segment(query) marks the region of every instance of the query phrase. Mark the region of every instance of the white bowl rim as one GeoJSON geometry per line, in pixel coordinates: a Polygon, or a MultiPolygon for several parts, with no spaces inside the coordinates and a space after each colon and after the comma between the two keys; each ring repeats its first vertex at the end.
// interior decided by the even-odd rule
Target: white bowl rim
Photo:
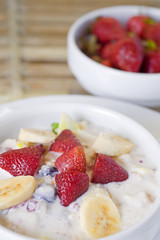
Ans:
{"type": "Polygon", "coordinates": [[[120,5],[118,6],[114,6],[102,8],[92,11],[89,12],[83,15],[74,22],[69,30],[68,34],[67,39],[68,44],[72,44],[74,48],[77,52],[82,57],[87,61],[92,63],[93,64],[94,64],[98,72],[98,68],[103,70],[107,69],[110,73],[117,75],[121,74],[120,73],[125,75],[126,76],[130,76],[128,75],[134,74],[135,77],[142,77],[142,80],[147,78],[147,80],[153,81],[153,77],[154,78],[160,77],[160,73],[151,73],[131,72],[125,71],[118,69],[112,68],[99,63],[94,60],[90,58],[84,53],[81,51],[76,42],[75,38],[75,34],[80,26],[85,23],[86,20],[88,20],[93,17],[100,16],[100,12],[103,11],[112,10],[110,9],[117,10],[121,10],[133,8],[134,10],[142,8],[146,10],[159,11],[160,14],[160,10],[159,8],[141,5],[120,5]]]}
{"type": "MultiPolygon", "coordinates": [[[[159,148],[159,144],[156,139],[152,136],[152,134],[139,123],[127,116],[114,110],[109,109],[105,107],[101,107],[93,104],[75,103],[58,103],[54,102],[56,103],[50,103],[53,105],[71,105],[76,107],[79,106],[78,109],[89,108],[93,109],[95,111],[101,111],[105,113],[103,114],[111,114],[112,118],[114,116],[121,118],[137,127],[141,131],[146,133],[147,137],[149,137],[156,147],[159,148]]],[[[118,240],[119,236],[124,237],[128,235],[129,234],[131,234],[136,230],[140,231],[141,227],[145,225],[150,220],[155,217],[155,213],[156,213],[158,209],[160,212],[160,203],[159,205],[160,199],[160,192],[157,197],[155,202],[152,207],[152,213],[151,211],[141,220],[129,228],[120,232],[100,239],[109,240],[118,240]]],[[[36,238],[32,238],[15,232],[6,228],[1,225],[0,226],[0,230],[4,231],[10,235],[17,237],[16,240],[20,239],[27,240],[36,240],[36,238]]],[[[18,113],[22,111],[22,112],[27,111],[21,107],[21,109],[15,109],[15,113],[17,111],[18,113]]],[[[34,106],[30,108],[37,108],[35,104],[34,106]]],[[[3,105],[7,106],[7,103],[3,105]]],[[[40,108],[43,104],[39,106],[40,108]]],[[[8,116],[9,117],[10,116],[10,112],[8,116]]],[[[11,112],[12,115],[14,113],[12,112],[11,112]]],[[[16,101],[17,103],[20,101],[16,101]]],[[[160,215],[158,219],[160,219],[160,215]]]]}

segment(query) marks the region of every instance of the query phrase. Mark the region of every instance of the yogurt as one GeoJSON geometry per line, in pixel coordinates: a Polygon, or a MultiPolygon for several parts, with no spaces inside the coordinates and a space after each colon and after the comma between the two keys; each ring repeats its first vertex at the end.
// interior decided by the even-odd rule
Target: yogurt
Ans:
{"type": "MultiPolygon", "coordinates": [[[[159,189],[159,185],[156,177],[157,171],[153,163],[148,160],[139,147],[135,144],[134,148],[129,152],[120,156],[116,157],[116,161],[126,169],[130,177],[126,181],[120,182],[113,182],[106,184],[98,184],[90,183],[88,191],[78,198],[67,207],[61,206],[55,183],[55,175],[58,173],[55,167],[55,161],[61,155],[58,153],[49,151],[44,155],[43,164],[38,170],[35,176],[38,186],[31,199],[9,209],[0,211],[0,220],[1,224],[10,229],[19,233],[39,239],[44,240],[79,240],[77,239],[89,240],[93,239],[84,232],[79,223],[79,213],[82,201],[84,200],[88,193],[100,188],[107,190],[120,213],[121,221],[121,227],[122,231],[132,226],[144,217],[150,210],[158,194],[159,189]]],[[[100,128],[84,123],[83,125],[83,131],[77,131],[76,135],[80,141],[85,150],[86,156],[90,163],[94,154],[92,147],[98,137],[100,128]]],[[[8,140],[1,144],[1,152],[7,151],[9,149],[18,149],[17,140],[13,139],[12,141],[8,140]]],[[[87,169],[88,175],[93,170],[94,164],[88,164],[87,169]]],[[[0,175],[5,172],[5,177],[11,177],[11,175],[0,168],[0,175]]],[[[111,133],[103,129],[107,134],[116,136],[115,133],[111,133]]]]}

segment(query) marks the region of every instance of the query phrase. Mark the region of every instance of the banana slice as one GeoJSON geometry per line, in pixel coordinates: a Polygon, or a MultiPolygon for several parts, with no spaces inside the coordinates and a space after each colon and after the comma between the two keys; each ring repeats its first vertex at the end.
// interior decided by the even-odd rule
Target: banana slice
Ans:
{"type": "Polygon", "coordinates": [[[154,172],[154,170],[150,168],[143,167],[136,165],[132,165],[131,171],[134,172],[144,175],[147,174],[153,174],[154,172]]]}
{"type": "Polygon", "coordinates": [[[37,186],[36,181],[33,176],[18,176],[16,177],[15,177],[3,180],[0,181],[0,210],[6,209],[12,207],[21,203],[27,200],[31,197],[37,186]]]}
{"type": "Polygon", "coordinates": [[[54,140],[56,135],[52,132],[47,130],[36,129],[26,128],[21,128],[19,135],[19,140],[24,141],[38,143],[44,143],[42,144],[48,143],[54,140]]]}
{"type": "Polygon", "coordinates": [[[96,139],[96,136],[92,134],[87,132],[87,131],[79,129],[78,129],[75,134],[76,136],[82,144],[87,146],[90,147],[92,146],[96,139]]]}
{"type": "Polygon", "coordinates": [[[120,231],[121,229],[121,221],[118,209],[111,199],[106,191],[102,189],[99,189],[95,190],[91,193],[89,193],[82,203],[80,210],[80,224],[82,228],[86,233],[90,237],[96,239],[104,237],[115,233],[120,231]]]}
{"type": "Polygon", "coordinates": [[[112,135],[100,133],[95,142],[94,142],[92,146],[93,150],[94,150],[98,153],[106,154],[110,156],[120,156],[128,153],[133,149],[134,145],[131,141],[127,139],[117,135],[112,135]]]}

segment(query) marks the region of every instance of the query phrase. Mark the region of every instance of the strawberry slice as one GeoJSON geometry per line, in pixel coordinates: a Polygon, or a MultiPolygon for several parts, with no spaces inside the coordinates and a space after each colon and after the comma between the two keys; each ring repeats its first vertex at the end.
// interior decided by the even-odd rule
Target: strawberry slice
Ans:
{"type": "Polygon", "coordinates": [[[113,49],[111,57],[112,63],[114,66],[122,70],[134,72],[138,72],[141,66],[143,59],[143,48],[139,38],[134,37],[134,38],[127,37],[117,41],[114,45],[114,49],[113,49]]]}
{"type": "Polygon", "coordinates": [[[127,24],[127,29],[132,32],[136,33],[139,37],[142,37],[143,30],[149,25],[154,23],[154,20],[152,19],[148,16],[142,15],[138,15],[140,16],[134,16],[131,18],[129,20],[127,24]]]}
{"type": "Polygon", "coordinates": [[[64,129],[66,130],[63,130],[52,145],[51,144],[50,151],[61,152],[66,152],[73,148],[77,146],[80,146],[81,145],[79,141],[73,133],[68,129],[64,129]]]}
{"type": "Polygon", "coordinates": [[[98,154],[94,168],[92,178],[92,182],[95,183],[100,183],[104,184],[112,182],[120,182],[125,180],[128,179],[128,174],[126,170],[117,163],[114,159],[107,155],[102,154],[98,154]]]}
{"type": "Polygon", "coordinates": [[[81,172],[71,171],[72,172],[61,173],[56,175],[55,178],[56,185],[58,190],[58,194],[61,202],[61,205],[66,206],[67,206],[74,201],[79,197],[85,192],[88,190],[89,184],[89,178],[87,174],[81,172]]]}
{"type": "Polygon", "coordinates": [[[5,170],[9,172],[10,174],[14,176],[25,175],[34,175],[38,167],[41,157],[45,150],[43,146],[44,145],[39,145],[31,147],[26,147],[21,149],[11,150],[0,154],[0,167],[5,170]]]}
{"type": "Polygon", "coordinates": [[[125,31],[123,27],[119,21],[113,18],[107,17],[100,17],[102,18],[98,18],[93,24],[93,34],[96,35],[99,41],[99,42],[103,43],[107,43],[112,41],[114,40],[118,40],[122,38],[126,35],[125,31]]]}
{"type": "Polygon", "coordinates": [[[70,170],[71,171],[76,171],[85,172],[86,170],[86,163],[85,154],[83,148],[81,146],[77,146],[67,151],[69,152],[64,153],[59,157],[57,159],[55,163],[55,166],[59,172],[65,172],[70,170]]]}

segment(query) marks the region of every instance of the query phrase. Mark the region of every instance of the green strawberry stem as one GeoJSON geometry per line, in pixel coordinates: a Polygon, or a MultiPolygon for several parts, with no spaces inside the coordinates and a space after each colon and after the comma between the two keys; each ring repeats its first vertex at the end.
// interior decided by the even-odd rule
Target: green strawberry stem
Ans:
{"type": "Polygon", "coordinates": [[[144,21],[149,25],[151,25],[155,24],[155,21],[152,19],[149,18],[144,21]]]}
{"type": "Polygon", "coordinates": [[[51,125],[52,129],[52,132],[55,134],[57,134],[56,130],[59,126],[59,123],[52,123],[51,125]]]}
{"type": "Polygon", "coordinates": [[[142,44],[144,47],[145,48],[148,50],[156,50],[157,46],[155,42],[156,41],[154,41],[150,39],[149,39],[145,41],[142,41],[142,44]]]}

